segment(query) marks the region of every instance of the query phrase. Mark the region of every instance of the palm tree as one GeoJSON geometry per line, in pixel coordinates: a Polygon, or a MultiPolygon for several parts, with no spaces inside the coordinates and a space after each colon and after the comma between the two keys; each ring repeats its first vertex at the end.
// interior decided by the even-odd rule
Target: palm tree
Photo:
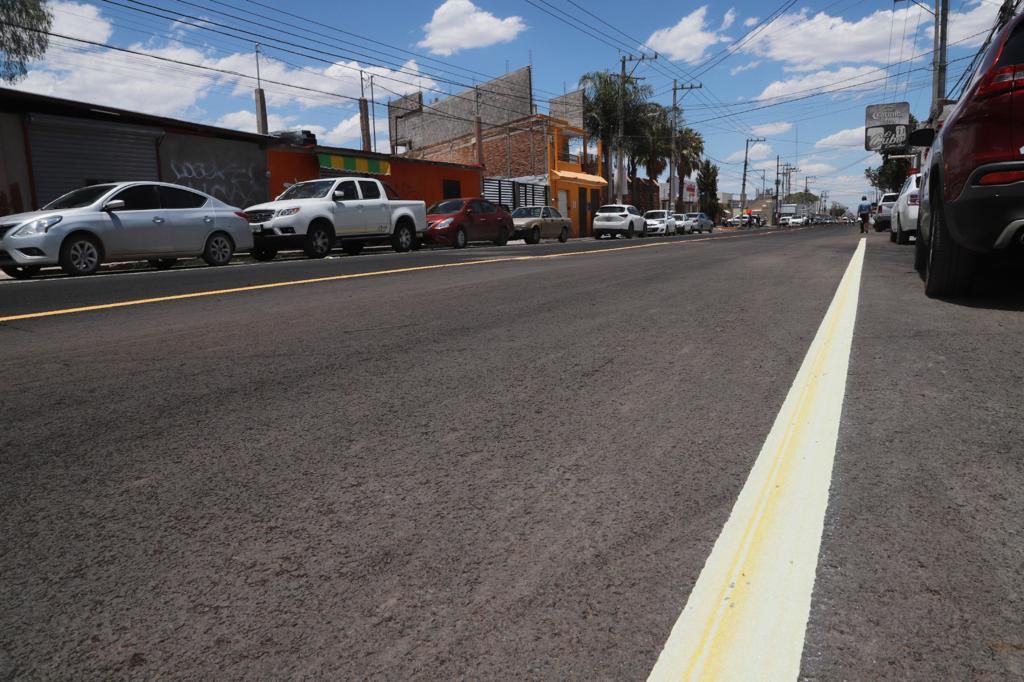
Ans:
{"type": "Polygon", "coordinates": [[[611,187],[611,152],[612,142],[618,134],[620,102],[625,115],[627,140],[632,133],[639,112],[653,92],[650,86],[641,85],[635,80],[629,80],[623,87],[618,76],[605,71],[596,71],[584,74],[579,81],[580,88],[584,90],[584,126],[589,136],[600,141],[602,149],[602,163],[605,178],[611,187]],[[622,98],[624,90],[626,97],[622,98]]]}
{"type": "MultiPolygon", "coordinates": [[[[704,140],[700,133],[688,127],[684,126],[677,131],[676,138],[676,157],[678,178],[684,179],[696,171],[701,163],[701,159],[704,153],[704,140]]],[[[683,182],[679,183],[677,202],[682,203],[683,182]]]]}
{"type": "Polygon", "coordinates": [[[701,211],[710,217],[717,224],[720,210],[718,203],[718,167],[706,158],[698,167],[697,184],[701,211]]]}

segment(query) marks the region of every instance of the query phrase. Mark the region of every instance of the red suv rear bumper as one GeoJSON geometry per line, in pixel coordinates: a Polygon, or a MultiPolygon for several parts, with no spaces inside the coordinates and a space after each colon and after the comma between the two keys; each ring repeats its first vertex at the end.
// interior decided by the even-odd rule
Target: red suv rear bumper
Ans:
{"type": "Polygon", "coordinates": [[[983,253],[1008,247],[1018,239],[1024,227],[1024,181],[1006,185],[984,186],[976,184],[983,175],[996,171],[1024,171],[1024,160],[984,165],[974,170],[961,193],[956,199],[948,202],[945,207],[947,224],[954,239],[963,246],[973,251],[983,253]]]}

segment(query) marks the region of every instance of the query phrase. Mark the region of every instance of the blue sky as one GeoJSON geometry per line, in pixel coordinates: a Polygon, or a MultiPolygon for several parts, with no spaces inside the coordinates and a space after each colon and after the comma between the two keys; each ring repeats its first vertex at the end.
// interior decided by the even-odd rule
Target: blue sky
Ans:
{"type": "MultiPolygon", "coordinates": [[[[358,119],[353,99],[360,92],[360,71],[373,74],[377,102],[424,87],[429,100],[532,62],[536,100],[542,112],[548,98],[574,88],[582,72],[618,68],[619,50],[660,55],[657,61],[637,67],[663,103],[671,103],[671,79],[697,78],[705,87],[683,96],[684,118],[705,136],[708,155],[721,165],[721,190],[739,192],[745,138],[761,136],[767,141],[752,145],[751,168],[766,170],[769,184],[774,180],[776,154],[804,169],[799,178],[814,176],[810,186],[850,205],[867,189],[862,169],[879,161],[863,151],[863,113],[865,104],[907,100],[918,117],[925,118],[930,101],[931,14],[909,2],[838,0],[714,3],[632,0],[624,17],[622,0],[400,0],[368,2],[241,0],[50,1],[55,14],[54,32],[218,70],[207,71],[55,37],[48,54],[17,87],[36,92],[248,130],[255,129],[250,79],[231,74],[255,75],[254,36],[238,36],[239,29],[265,34],[261,72],[266,84],[272,128],[311,127],[328,144],[358,146],[358,119]]],[[[950,23],[950,83],[954,82],[994,21],[996,0],[955,0],[950,23]]],[[[385,111],[377,109],[378,144],[387,149],[385,111]]]]}

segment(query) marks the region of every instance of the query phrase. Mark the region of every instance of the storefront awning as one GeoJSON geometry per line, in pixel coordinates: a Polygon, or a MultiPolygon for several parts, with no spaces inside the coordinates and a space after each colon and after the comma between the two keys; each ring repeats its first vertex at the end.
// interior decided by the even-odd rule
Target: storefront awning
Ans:
{"type": "Polygon", "coordinates": [[[386,160],[343,155],[318,153],[319,168],[342,170],[382,175],[390,175],[390,162],[386,160]]]}
{"type": "Polygon", "coordinates": [[[608,183],[603,177],[589,174],[569,171],[563,171],[553,170],[552,173],[555,179],[564,181],[590,188],[604,188],[608,183]]]}

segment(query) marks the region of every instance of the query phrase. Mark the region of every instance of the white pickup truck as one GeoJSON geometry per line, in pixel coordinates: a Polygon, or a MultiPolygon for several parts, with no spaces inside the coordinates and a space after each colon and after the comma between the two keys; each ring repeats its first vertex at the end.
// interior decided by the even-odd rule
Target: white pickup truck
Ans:
{"type": "Polygon", "coordinates": [[[258,260],[272,260],[281,248],[302,248],[309,258],[324,258],[340,240],[342,250],[351,255],[358,254],[367,243],[390,243],[396,252],[404,252],[417,247],[426,228],[426,207],[424,201],[398,200],[391,189],[375,179],[360,177],[344,177],[300,182],[291,186],[273,201],[249,207],[244,210],[253,232],[254,246],[251,255],[258,260]]]}

